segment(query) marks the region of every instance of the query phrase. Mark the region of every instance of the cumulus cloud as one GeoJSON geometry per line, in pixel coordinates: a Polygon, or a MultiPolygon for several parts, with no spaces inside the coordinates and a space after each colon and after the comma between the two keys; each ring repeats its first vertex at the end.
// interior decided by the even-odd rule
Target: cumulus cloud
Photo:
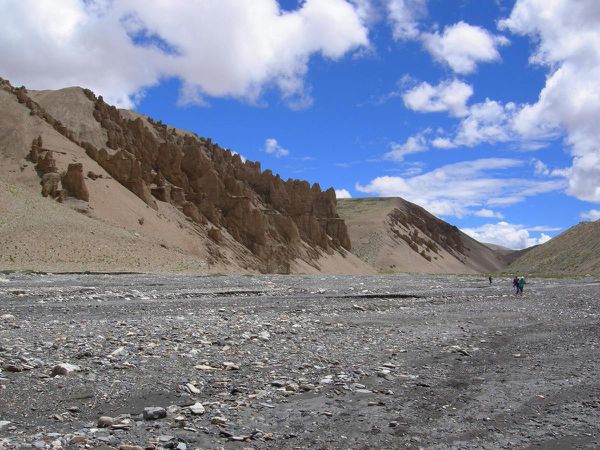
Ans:
{"type": "Polygon", "coordinates": [[[476,228],[463,228],[462,231],[480,242],[494,244],[517,250],[545,243],[552,238],[548,235],[542,232],[539,237],[533,237],[529,234],[532,229],[517,224],[513,224],[503,221],[493,224],[486,224],[476,228]]]}
{"type": "Polygon", "coordinates": [[[542,176],[548,176],[552,173],[548,167],[543,161],[537,159],[533,161],[535,175],[542,176]]]}
{"type": "Polygon", "coordinates": [[[584,212],[580,214],[580,218],[586,220],[593,221],[600,220],[600,210],[592,209],[591,210],[584,212]]]}
{"type": "Polygon", "coordinates": [[[444,137],[436,137],[431,141],[431,145],[436,148],[441,149],[448,149],[455,148],[457,145],[453,143],[451,139],[444,137]]]}
{"type": "Polygon", "coordinates": [[[276,139],[272,138],[267,138],[265,142],[263,150],[265,153],[273,155],[277,158],[284,157],[289,155],[289,150],[281,146],[276,139]]]}
{"type": "Polygon", "coordinates": [[[522,135],[535,138],[555,135],[559,132],[566,131],[566,142],[570,145],[573,158],[572,166],[566,175],[569,179],[568,193],[580,199],[600,203],[600,129],[597,125],[600,109],[600,29],[598,25],[600,17],[600,3],[596,0],[556,0],[549,2],[538,0],[517,0],[509,17],[499,23],[500,28],[531,37],[537,46],[530,62],[547,67],[549,75],[536,103],[526,105],[515,117],[515,127],[522,135]]]}
{"type": "Polygon", "coordinates": [[[362,19],[360,7],[346,0],[307,0],[293,11],[282,11],[276,0],[169,2],[158,0],[122,0],[113,2],[105,0],[65,0],[58,2],[50,0],[0,0],[0,72],[16,84],[25,84],[32,88],[57,88],[72,85],[81,85],[92,89],[119,106],[131,106],[133,97],[164,78],[173,77],[182,81],[181,103],[206,103],[206,97],[231,97],[251,102],[257,101],[266,87],[275,86],[289,104],[301,107],[310,104],[310,92],[305,83],[309,58],[316,53],[335,61],[353,50],[369,45],[368,31],[362,19]]]}
{"type": "Polygon", "coordinates": [[[493,100],[487,99],[483,102],[470,105],[467,115],[463,118],[458,127],[454,141],[455,145],[472,147],[482,143],[490,143],[505,142],[513,138],[514,135],[511,126],[511,119],[516,107],[514,103],[509,103],[505,105],[493,100]]]}
{"type": "Polygon", "coordinates": [[[483,209],[478,210],[473,213],[473,215],[480,217],[489,218],[497,218],[501,219],[505,217],[502,213],[494,211],[490,209],[485,208],[481,208],[483,209]]]}
{"type": "Polygon", "coordinates": [[[344,189],[335,189],[336,198],[341,199],[348,198],[352,198],[352,196],[348,190],[344,189]]]}
{"type": "Polygon", "coordinates": [[[462,217],[486,206],[505,206],[520,202],[531,196],[564,188],[564,183],[560,180],[532,180],[501,176],[504,171],[512,170],[526,163],[517,159],[499,158],[485,158],[446,165],[431,171],[411,177],[389,176],[378,177],[363,185],[357,182],[356,191],[379,196],[399,196],[418,204],[436,215],[462,217]]]}
{"type": "Polygon", "coordinates": [[[402,144],[393,142],[390,144],[391,150],[384,155],[385,158],[395,161],[403,161],[405,155],[423,152],[428,150],[426,137],[421,133],[420,133],[410,137],[402,144]]]}
{"type": "Polygon", "coordinates": [[[419,112],[448,112],[452,115],[458,117],[466,115],[468,110],[465,104],[473,94],[473,90],[472,86],[457,79],[443,81],[434,86],[424,82],[406,91],[402,96],[405,106],[410,109],[419,112]]]}
{"type": "Polygon", "coordinates": [[[392,26],[393,36],[395,40],[409,40],[417,38],[420,34],[419,27],[419,20],[423,18],[427,15],[427,7],[426,0],[387,0],[387,9],[389,20],[392,26]]]}
{"type": "Polygon", "coordinates": [[[492,62],[500,60],[500,55],[497,48],[509,44],[508,39],[502,36],[494,35],[483,28],[460,21],[444,29],[443,33],[423,33],[421,38],[426,49],[434,59],[449,66],[457,74],[469,74],[475,71],[479,62],[492,62]]]}

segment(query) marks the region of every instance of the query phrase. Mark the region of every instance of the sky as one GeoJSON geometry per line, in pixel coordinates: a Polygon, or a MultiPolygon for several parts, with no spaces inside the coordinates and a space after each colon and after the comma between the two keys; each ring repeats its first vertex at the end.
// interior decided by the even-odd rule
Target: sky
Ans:
{"type": "Polygon", "coordinates": [[[179,128],[192,130],[286,178],[300,178],[336,189],[337,197],[398,196],[416,203],[479,240],[518,249],[542,243],[579,222],[600,219],[600,0],[173,0],[0,0],[0,76],[32,89],[53,89],[76,85],[90,88],[110,103],[132,109],[179,128]]]}

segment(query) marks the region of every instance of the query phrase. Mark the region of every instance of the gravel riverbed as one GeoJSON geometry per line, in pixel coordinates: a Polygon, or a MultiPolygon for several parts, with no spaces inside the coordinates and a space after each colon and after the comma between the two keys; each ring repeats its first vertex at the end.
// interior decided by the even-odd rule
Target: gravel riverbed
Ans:
{"type": "Polygon", "coordinates": [[[347,448],[531,448],[535,449],[600,448],[600,280],[529,279],[523,296],[515,296],[510,279],[496,279],[491,286],[484,276],[288,276],[64,275],[12,274],[0,276],[0,448],[118,448],[132,450],[143,448],[324,449],[347,448]]]}

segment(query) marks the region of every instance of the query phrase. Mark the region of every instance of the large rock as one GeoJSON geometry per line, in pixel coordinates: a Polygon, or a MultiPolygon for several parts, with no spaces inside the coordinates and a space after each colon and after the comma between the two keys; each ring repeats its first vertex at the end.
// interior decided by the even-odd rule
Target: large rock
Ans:
{"type": "Polygon", "coordinates": [[[89,193],[84,180],[83,171],[83,167],[81,163],[73,163],[68,166],[67,172],[62,177],[62,185],[69,195],[83,201],[89,201],[89,193]]]}
{"type": "Polygon", "coordinates": [[[164,418],[167,416],[167,412],[165,408],[159,407],[146,407],[143,411],[143,418],[146,420],[155,420],[164,418]]]}
{"type": "Polygon", "coordinates": [[[61,363],[54,366],[51,371],[51,376],[66,376],[72,373],[82,371],[80,366],[68,363],[61,363]]]}
{"type": "Polygon", "coordinates": [[[37,159],[38,161],[36,165],[36,169],[40,175],[53,172],[58,172],[57,168],[55,158],[54,160],[53,152],[48,150],[38,154],[37,159]]]}
{"type": "Polygon", "coordinates": [[[50,172],[43,175],[41,180],[42,190],[42,196],[47,197],[58,198],[61,194],[61,190],[60,186],[61,182],[61,178],[59,174],[55,172],[50,172]]]}

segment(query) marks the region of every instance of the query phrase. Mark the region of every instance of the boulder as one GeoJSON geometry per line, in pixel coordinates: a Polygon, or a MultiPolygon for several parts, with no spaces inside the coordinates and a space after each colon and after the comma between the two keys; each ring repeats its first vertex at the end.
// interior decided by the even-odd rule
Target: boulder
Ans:
{"type": "Polygon", "coordinates": [[[72,364],[68,363],[61,363],[54,366],[51,371],[51,376],[66,376],[72,373],[81,371],[81,367],[77,365],[72,364]]]}
{"type": "Polygon", "coordinates": [[[84,180],[83,173],[83,167],[81,163],[73,163],[68,166],[67,170],[62,177],[62,185],[69,195],[83,201],[89,201],[89,193],[84,180]]]}

